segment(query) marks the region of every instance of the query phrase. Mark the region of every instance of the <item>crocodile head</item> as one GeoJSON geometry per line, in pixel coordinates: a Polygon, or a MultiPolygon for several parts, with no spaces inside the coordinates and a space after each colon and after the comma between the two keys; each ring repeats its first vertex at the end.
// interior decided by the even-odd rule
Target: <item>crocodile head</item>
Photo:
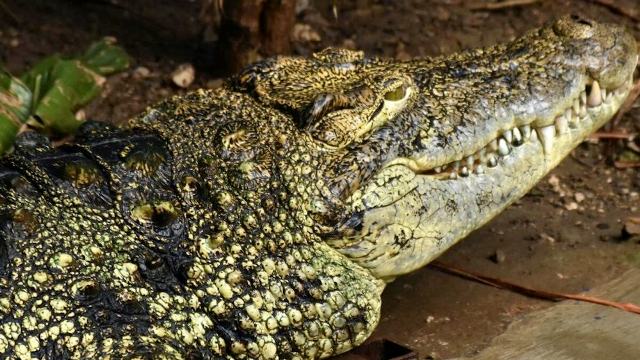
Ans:
{"type": "Polygon", "coordinates": [[[600,24],[576,17],[565,17],[546,28],[534,31],[511,43],[426,62],[416,60],[405,65],[419,90],[418,99],[392,122],[406,138],[397,153],[345,200],[351,214],[331,236],[330,243],[343,253],[382,278],[393,277],[416,269],[426,264],[459,240],[488,221],[510,204],[522,196],[584,139],[612,117],[627,97],[638,58],[635,39],[618,26],[600,24]]]}
{"type": "Polygon", "coordinates": [[[250,82],[259,98],[293,112],[326,163],[319,171],[324,184],[323,196],[311,206],[323,238],[332,246],[380,278],[388,279],[421,267],[522,196],[576,146],[613,116],[628,94],[638,58],[635,39],[620,26],[601,24],[575,16],[567,16],[544,28],[532,31],[509,43],[437,58],[398,62],[364,58],[362,53],[331,49],[315,55],[313,59],[281,58],[252,67],[241,77],[241,81],[250,82]]]}

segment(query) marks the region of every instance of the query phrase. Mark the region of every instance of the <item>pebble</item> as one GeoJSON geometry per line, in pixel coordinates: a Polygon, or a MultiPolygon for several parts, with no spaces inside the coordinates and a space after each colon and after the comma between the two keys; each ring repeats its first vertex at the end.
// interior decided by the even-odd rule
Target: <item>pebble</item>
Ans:
{"type": "Polygon", "coordinates": [[[492,261],[497,264],[500,264],[506,261],[506,255],[504,251],[500,249],[498,249],[488,258],[492,261]]]}
{"type": "Polygon", "coordinates": [[[172,81],[178,86],[182,88],[187,88],[192,84],[195,79],[195,69],[192,64],[185,63],[180,65],[175,69],[171,75],[172,81]]]}

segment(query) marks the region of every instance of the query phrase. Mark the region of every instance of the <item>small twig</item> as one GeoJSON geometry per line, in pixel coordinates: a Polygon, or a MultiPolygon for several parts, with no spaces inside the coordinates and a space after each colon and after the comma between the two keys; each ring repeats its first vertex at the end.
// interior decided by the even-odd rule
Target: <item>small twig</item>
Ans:
{"type": "Polygon", "coordinates": [[[500,2],[485,2],[472,4],[468,8],[472,10],[498,10],[513,7],[529,5],[542,1],[543,0],[508,0],[500,2]]]}
{"type": "Polygon", "coordinates": [[[19,24],[20,24],[20,20],[17,16],[4,2],[5,1],[0,0],[0,7],[11,19],[16,25],[19,24]]]}
{"type": "Polygon", "coordinates": [[[618,14],[629,18],[635,21],[640,21],[640,16],[636,13],[629,10],[616,4],[611,0],[590,0],[593,2],[607,8],[613,12],[618,14]]]}
{"type": "Polygon", "coordinates": [[[640,95],[640,79],[638,79],[633,85],[630,91],[628,96],[624,102],[621,106],[612,122],[612,128],[616,128],[624,114],[631,110],[632,106],[640,95]]]}
{"type": "Polygon", "coordinates": [[[518,293],[537,298],[557,302],[564,300],[573,300],[585,302],[617,308],[631,313],[640,314],[640,306],[630,303],[622,303],[585,295],[557,293],[549,291],[535,289],[515,284],[499,279],[473,273],[450,266],[437,261],[433,261],[428,265],[440,271],[458,276],[467,279],[473,280],[484,284],[490,286],[503,289],[507,289],[518,293]]]}
{"type": "Polygon", "coordinates": [[[630,141],[634,139],[637,134],[633,133],[615,132],[597,132],[590,135],[589,138],[595,140],[601,139],[610,140],[626,140],[630,141]]]}
{"type": "Polygon", "coordinates": [[[640,167],[640,162],[636,162],[620,161],[614,161],[614,166],[618,169],[623,169],[640,167]]]}

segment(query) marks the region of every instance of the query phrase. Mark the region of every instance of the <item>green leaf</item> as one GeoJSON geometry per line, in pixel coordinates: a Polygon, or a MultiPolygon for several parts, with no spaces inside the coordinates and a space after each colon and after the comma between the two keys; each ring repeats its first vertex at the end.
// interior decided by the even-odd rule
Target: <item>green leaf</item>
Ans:
{"type": "Polygon", "coordinates": [[[13,77],[4,70],[0,69],[0,154],[11,148],[16,135],[21,126],[26,122],[29,117],[32,104],[32,93],[28,87],[19,79],[13,77]]]}
{"type": "Polygon", "coordinates": [[[130,64],[129,58],[125,51],[120,47],[115,45],[115,39],[107,37],[100,41],[93,43],[80,59],[88,68],[103,76],[122,71],[128,68],[130,64]]]}
{"type": "Polygon", "coordinates": [[[43,59],[18,79],[0,69],[0,155],[12,146],[16,134],[22,125],[26,123],[48,134],[65,135],[73,133],[82,122],[76,119],[75,113],[99,94],[106,79],[102,76],[125,70],[129,65],[129,58],[122,48],[115,45],[115,41],[109,37],[92,44],[84,54],[76,59],[65,59],[58,55],[53,55],[43,59]]]}
{"type": "Polygon", "coordinates": [[[35,66],[25,79],[36,95],[36,104],[33,110],[33,115],[37,116],[42,120],[44,127],[44,132],[61,135],[72,134],[82,122],[76,119],[75,111],[98,95],[105,80],[102,76],[88,68],[78,60],[57,60],[49,63],[47,58],[41,67],[35,66]]]}

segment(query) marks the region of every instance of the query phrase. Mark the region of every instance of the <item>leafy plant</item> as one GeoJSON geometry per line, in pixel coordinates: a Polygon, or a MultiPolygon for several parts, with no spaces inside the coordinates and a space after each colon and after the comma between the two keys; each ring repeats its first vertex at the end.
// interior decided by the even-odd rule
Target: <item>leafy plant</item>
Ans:
{"type": "Polygon", "coordinates": [[[129,67],[129,58],[123,49],[116,45],[114,39],[106,38],[91,45],[84,54],[76,58],[67,59],[57,55],[50,56],[40,61],[28,71],[18,78],[13,76],[0,68],[0,154],[11,148],[16,135],[23,126],[29,126],[50,135],[60,136],[72,134],[82,122],[75,115],[76,111],[89,102],[99,94],[105,82],[105,76],[122,71],[129,67]]]}

